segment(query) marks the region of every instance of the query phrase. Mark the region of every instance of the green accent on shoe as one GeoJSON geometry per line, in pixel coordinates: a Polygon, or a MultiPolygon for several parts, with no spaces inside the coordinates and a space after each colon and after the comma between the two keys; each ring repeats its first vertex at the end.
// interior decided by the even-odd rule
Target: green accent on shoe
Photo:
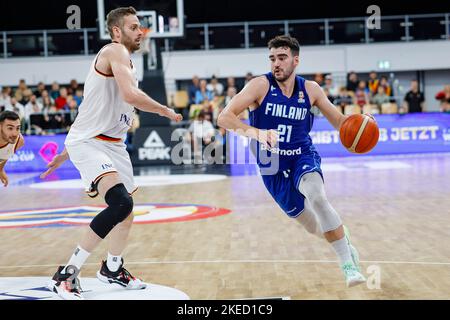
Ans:
{"type": "Polygon", "coordinates": [[[354,264],[358,271],[359,272],[361,272],[360,264],[359,260],[359,256],[358,252],[355,247],[351,244],[350,237],[350,233],[348,228],[344,225],[343,224],[344,234],[346,239],[349,246],[351,252],[351,256],[354,264]]]}

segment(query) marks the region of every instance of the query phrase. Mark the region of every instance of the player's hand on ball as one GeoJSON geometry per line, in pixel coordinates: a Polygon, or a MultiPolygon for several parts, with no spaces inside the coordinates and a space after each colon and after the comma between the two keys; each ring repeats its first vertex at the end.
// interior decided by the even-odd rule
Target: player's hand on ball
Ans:
{"type": "Polygon", "coordinates": [[[259,130],[258,134],[258,138],[259,142],[267,146],[272,147],[276,146],[277,142],[278,142],[279,134],[277,130],[272,129],[270,130],[259,130]]]}

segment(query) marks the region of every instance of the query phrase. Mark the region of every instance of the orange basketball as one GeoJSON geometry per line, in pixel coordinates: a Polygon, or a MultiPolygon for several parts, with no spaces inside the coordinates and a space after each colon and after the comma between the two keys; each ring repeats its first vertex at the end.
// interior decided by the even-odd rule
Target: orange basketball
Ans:
{"type": "Polygon", "coordinates": [[[345,148],[349,151],[355,153],[366,153],[373,149],[377,143],[379,138],[379,129],[376,122],[373,119],[366,115],[360,114],[355,114],[350,116],[345,120],[340,129],[340,138],[341,142],[345,148]]]}

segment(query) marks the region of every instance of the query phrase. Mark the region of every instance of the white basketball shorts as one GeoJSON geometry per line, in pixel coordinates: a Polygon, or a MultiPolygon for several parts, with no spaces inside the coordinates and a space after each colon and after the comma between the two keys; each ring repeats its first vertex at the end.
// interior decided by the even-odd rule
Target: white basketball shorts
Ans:
{"type": "Polygon", "coordinates": [[[83,184],[89,196],[96,197],[96,185],[101,178],[113,172],[117,172],[121,183],[123,183],[128,192],[132,195],[137,189],[133,176],[133,170],[131,160],[126,150],[126,146],[122,141],[116,142],[106,141],[93,138],[82,142],[66,146],[70,159],[80,173],[83,184]]]}

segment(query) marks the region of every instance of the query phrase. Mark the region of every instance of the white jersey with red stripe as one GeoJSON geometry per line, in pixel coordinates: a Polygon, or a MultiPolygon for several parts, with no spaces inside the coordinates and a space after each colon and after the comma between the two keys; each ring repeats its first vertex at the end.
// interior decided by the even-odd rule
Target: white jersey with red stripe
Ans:
{"type": "Polygon", "coordinates": [[[0,163],[1,163],[7,160],[13,156],[17,148],[17,145],[19,141],[19,139],[17,139],[17,141],[13,144],[8,143],[8,144],[1,146],[0,147],[0,163]]]}
{"type": "MultiPolygon", "coordinates": [[[[79,107],[77,117],[72,125],[66,138],[65,145],[71,145],[76,144],[98,136],[102,135],[117,139],[124,139],[128,130],[132,126],[134,107],[123,100],[120,93],[119,88],[113,74],[109,75],[100,72],[96,67],[96,63],[99,55],[102,50],[101,49],[92,63],[84,86],[84,95],[83,100],[79,107]]],[[[130,59],[130,64],[136,80],[136,86],[138,82],[136,71],[130,59]]]]}

